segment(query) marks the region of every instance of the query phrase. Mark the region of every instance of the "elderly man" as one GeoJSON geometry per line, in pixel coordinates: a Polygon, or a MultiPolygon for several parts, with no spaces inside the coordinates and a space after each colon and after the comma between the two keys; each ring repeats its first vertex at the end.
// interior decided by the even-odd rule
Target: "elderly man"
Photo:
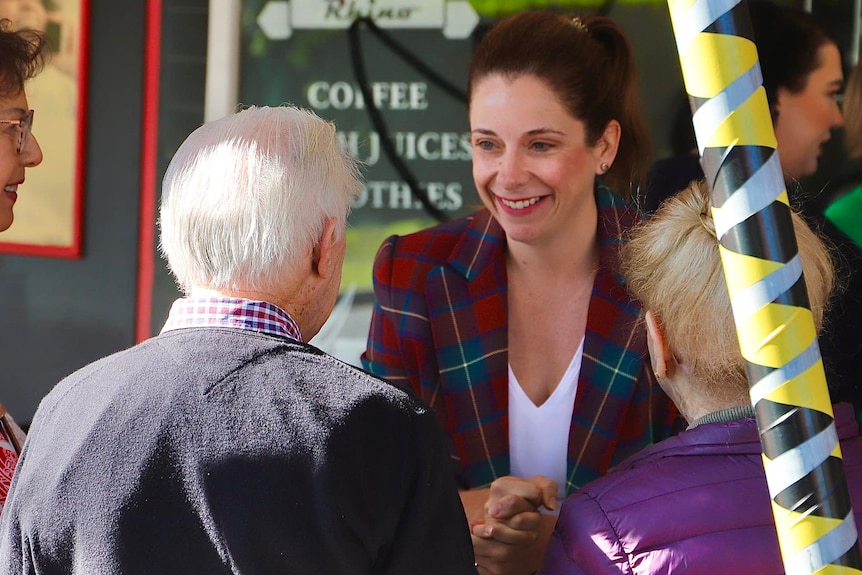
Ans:
{"type": "Polygon", "coordinates": [[[180,147],[166,173],[161,206],[161,246],[173,274],[187,296],[175,302],[160,336],[96,362],[67,377],[43,400],[36,414],[0,525],[0,572],[7,574],[231,574],[475,574],[469,534],[435,416],[414,397],[303,342],[318,332],[336,301],[344,255],[346,215],[361,187],[355,162],[339,149],[334,127],[307,111],[293,107],[252,108],[200,127],[180,147]]]}

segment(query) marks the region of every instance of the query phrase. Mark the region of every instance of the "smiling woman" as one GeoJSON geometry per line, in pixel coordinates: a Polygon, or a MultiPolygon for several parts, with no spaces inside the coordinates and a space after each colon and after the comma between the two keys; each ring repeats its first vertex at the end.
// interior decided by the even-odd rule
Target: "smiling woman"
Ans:
{"type": "MultiPolygon", "coordinates": [[[[0,195],[0,232],[7,230],[12,224],[18,187],[25,179],[25,168],[34,167],[42,161],[42,153],[38,143],[31,133],[34,114],[29,108],[24,89],[24,82],[35,75],[42,67],[42,51],[45,45],[43,36],[32,31],[12,32],[8,20],[0,20],[0,182],[3,186],[3,191],[0,195]]],[[[0,404],[0,510],[5,502],[23,439],[23,433],[0,404]]]]}
{"type": "Polygon", "coordinates": [[[617,270],[618,250],[625,232],[639,218],[626,202],[645,174],[650,155],[637,93],[631,46],[621,28],[609,18],[526,12],[500,21],[482,40],[471,60],[468,89],[474,184],[485,208],[470,216],[413,234],[387,238],[377,255],[374,270],[375,304],[364,363],[366,369],[418,392],[435,410],[449,436],[450,454],[473,538],[479,573],[528,574],[538,569],[554,520],[555,503],[627,456],[670,434],[676,411],[657,384],[649,367],[641,310],[624,289],[617,270]]]}
{"type": "Polygon", "coordinates": [[[37,166],[42,160],[42,153],[38,143],[31,133],[34,115],[29,108],[24,89],[24,82],[37,74],[42,65],[42,52],[45,45],[43,36],[30,30],[19,33],[10,31],[11,23],[7,20],[0,20],[0,182],[4,187],[4,192],[0,198],[0,231],[6,231],[14,220],[13,208],[17,198],[18,185],[24,182],[25,168],[37,166]]]}
{"type": "Polygon", "coordinates": [[[27,108],[26,97],[22,89],[14,98],[0,98],[0,115],[19,115],[18,119],[0,119],[3,137],[0,146],[0,181],[5,182],[2,209],[0,213],[0,231],[4,231],[10,227],[14,219],[13,208],[17,198],[18,186],[24,182],[25,168],[34,167],[42,162],[42,152],[36,139],[31,133],[34,111],[27,108]]]}
{"type": "Polygon", "coordinates": [[[506,233],[510,251],[521,252],[544,242],[561,242],[561,254],[568,246],[584,243],[571,240],[585,235],[583,231],[596,227],[597,207],[593,197],[593,186],[596,174],[604,173],[614,161],[620,138],[620,123],[612,119],[594,145],[588,145],[584,123],[572,116],[548,84],[537,76],[525,75],[511,78],[501,75],[493,75],[475,84],[470,115],[474,143],[473,174],[479,196],[506,233]],[[518,104],[528,100],[540,104],[527,107],[518,104]]]}
{"type": "MultiPolygon", "coordinates": [[[[6,19],[13,30],[36,31],[45,38],[44,66],[40,65],[40,73],[26,82],[26,94],[29,106],[37,110],[38,124],[36,132],[46,160],[41,169],[28,174],[26,183],[21,187],[15,208],[17,224],[0,237],[0,252],[62,257],[79,257],[81,247],[82,195],[83,106],[84,61],[82,48],[86,41],[85,18],[87,0],[0,0],[0,18],[6,19]]],[[[1,115],[2,119],[17,119],[29,110],[24,107],[23,112],[1,115]]]]}

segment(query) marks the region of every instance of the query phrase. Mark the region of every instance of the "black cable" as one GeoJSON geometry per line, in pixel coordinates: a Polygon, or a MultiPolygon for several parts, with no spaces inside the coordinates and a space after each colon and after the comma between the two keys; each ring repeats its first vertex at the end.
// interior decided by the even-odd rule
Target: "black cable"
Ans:
{"type": "Polygon", "coordinates": [[[434,83],[441,89],[457,100],[465,104],[467,103],[467,93],[451,83],[426,65],[389,35],[385,33],[376,25],[372,19],[363,16],[361,19],[375,35],[375,36],[417,71],[425,76],[434,83]]]}
{"type": "Polygon", "coordinates": [[[379,110],[375,105],[373,95],[370,89],[364,63],[362,57],[359,29],[360,24],[367,24],[371,21],[363,17],[355,19],[348,30],[351,50],[351,58],[357,82],[360,88],[369,117],[374,128],[379,135],[382,147],[387,157],[401,178],[407,183],[412,195],[418,199],[427,212],[440,222],[446,222],[449,218],[444,212],[432,204],[425,191],[420,188],[417,180],[397,152],[389,136],[389,132],[379,110]]]}

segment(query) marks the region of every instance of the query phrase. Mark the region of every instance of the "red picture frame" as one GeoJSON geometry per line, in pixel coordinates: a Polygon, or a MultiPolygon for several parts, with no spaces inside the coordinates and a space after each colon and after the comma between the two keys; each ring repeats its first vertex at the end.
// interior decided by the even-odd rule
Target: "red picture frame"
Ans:
{"type": "Polygon", "coordinates": [[[33,15],[30,10],[20,23],[16,23],[12,14],[0,14],[13,20],[13,27],[25,27],[43,30],[50,46],[44,69],[24,86],[29,105],[35,112],[33,133],[43,151],[43,164],[26,170],[25,181],[19,188],[19,197],[14,209],[15,220],[12,226],[0,235],[0,253],[78,259],[82,253],[83,199],[85,155],[88,44],[89,32],[89,0],[63,0],[59,2],[40,0],[45,13],[33,15]]]}

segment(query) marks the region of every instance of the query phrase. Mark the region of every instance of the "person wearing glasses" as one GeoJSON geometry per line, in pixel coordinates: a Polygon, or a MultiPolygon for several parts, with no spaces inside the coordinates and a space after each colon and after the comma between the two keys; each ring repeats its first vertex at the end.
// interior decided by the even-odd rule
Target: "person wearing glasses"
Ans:
{"type": "Polygon", "coordinates": [[[38,110],[41,126],[49,126],[50,130],[40,130],[39,142],[45,156],[44,165],[28,177],[26,202],[19,205],[16,214],[18,224],[8,232],[5,241],[49,246],[68,246],[74,242],[74,228],[72,215],[75,210],[76,174],[80,160],[78,147],[79,99],[76,68],[77,56],[77,35],[74,20],[65,16],[66,11],[73,11],[68,1],[58,2],[51,0],[0,0],[0,18],[8,19],[15,30],[27,29],[37,31],[45,36],[47,44],[44,65],[38,75],[27,83],[27,95],[32,107],[38,110]]]}
{"type": "Polygon", "coordinates": [[[36,166],[42,162],[42,151],[35,137],[31,134],[34,112],[30,110],[23,84],[39,72],[43,64],[42,53],[45,46],[44,36],[31,30],[12,32],[9,20],[0,20],[0,132],[4,136],[0,142],[0,180],[4,187],[4,193],[0,197],[0,232],[7,230],[12,224],[14,217],[13,209],[18,197],[18,186],[25,181],[25,169],[36,166]]]}
{"type": "MultiPolygon", "coordinates": [[[[34,113],[29,107],[23,84],[39,72],[43,64],[44,36],[37,32],[29,31],[13,32],[8,20],[0,20],[0,180],[4,188],[0,198],[0,232],[7,231],[15,219],[13,210],[18,196],[18,189],[25,179],[25,169],[37,166],[42,160],[42,152],[36,139],[31,133],[34,113]]],[[[0,403],[0,512],[3,509],[24,439],[24,433],[0,403]]]]}
{"type": "Polygon", "coordinates": [[[65,378],[43,399],[35,415],[0,525],[0,570],[1,574],[230,573],[397,575],[413,573],[476,575],[471,540],[436,416],[417,397],[309,345],[333,309],[338,293],[346,244],[345,229],[349,208],[362,189],[357,162],[339,147],[335,126],[301,107],[249,108],[198,128],[180,145],[163,178],[160,212],[160,247],[185,296],[175,301],[160,335],[96,362],[65,378]]]}

